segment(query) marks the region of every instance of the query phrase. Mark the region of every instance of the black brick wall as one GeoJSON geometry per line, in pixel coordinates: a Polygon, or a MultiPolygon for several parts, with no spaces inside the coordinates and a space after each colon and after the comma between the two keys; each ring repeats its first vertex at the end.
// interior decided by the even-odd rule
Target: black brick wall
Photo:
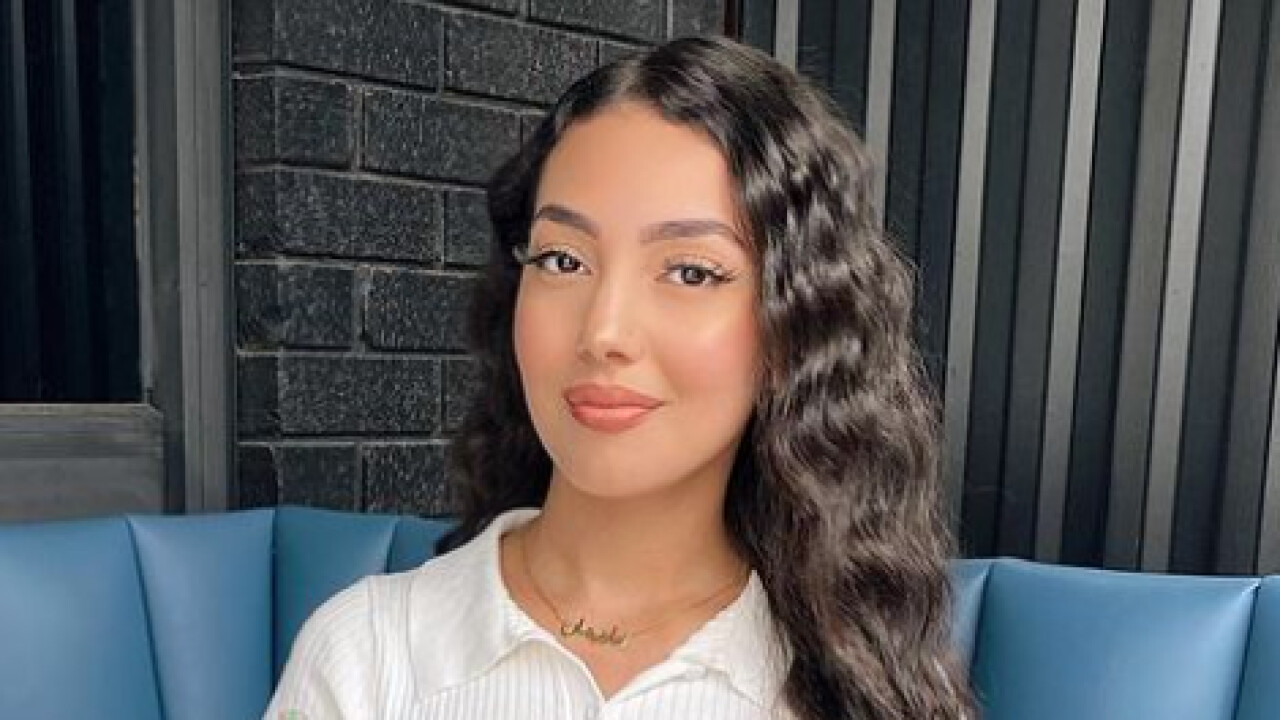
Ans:
{"type": "Polygon", "coordinates": [[[472,277],[488,253],[488,223],[482,184],[539,120],[545,107],[577,76],[628,51],[672,37],[720,30],[724,0],[475,0],[444,2],[385,0],[233,0],[239,501],[243,507],[289,503],[368,511],[440,514],[451,510],[445,463],[450,437],[457,432],[474,386],[473,367],[464,350],[466,305],[472,277]]]}

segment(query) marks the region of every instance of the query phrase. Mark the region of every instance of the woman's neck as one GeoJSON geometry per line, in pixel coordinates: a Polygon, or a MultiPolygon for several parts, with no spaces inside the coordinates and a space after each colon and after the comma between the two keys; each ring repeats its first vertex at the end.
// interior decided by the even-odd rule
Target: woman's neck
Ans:
{"type": "Polygon", "coordinates": [[[622,615],[641,614],[656,606],[682,602],[724,585],[727,580],[742,573],[744,565],[733,546],[723,519],[724,483],[684,483],[659,495],[623,499],[595,497],[579,491],[561,477],[553,476],[541,516],[531,523],[522,539],[539,584],[560,603],[570,607],[606,610],[622,615]]]}

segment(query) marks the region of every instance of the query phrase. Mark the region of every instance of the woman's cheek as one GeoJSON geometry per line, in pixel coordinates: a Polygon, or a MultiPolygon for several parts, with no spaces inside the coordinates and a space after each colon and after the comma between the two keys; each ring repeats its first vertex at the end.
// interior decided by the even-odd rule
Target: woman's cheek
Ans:
{"type": "Polygon", "coordinates": [[[689,388],[707,389],[710,400],[739,398],[743,395],[751,395],[756,379],[756,368],[758,349],[754,319],[749,312],[739,308],[729,308],[708,316],[700,323],[689,322],[680,325],[680,332],[666,344],[679,359],[675,364],[679,369],[680,379],[671,378],[689,388]]]}
{"type": "Polygon", "coordinates": [[[518,299],[513,320],[513,339],[517,362],[527,392],[536,386],[539,378],[544,374],[547,361],[550,328],[541,316],[538,299],[530,296],[529,292],[522,286],[518,299]]]}
{"type": "Polygon", "coordinates": [[[576,356],[575,317],[573,310],[557,299],[534,289],[519,295],[513,320],[516,360],[529,403],[558,401],[561,385],[572,371],[576,356]]]}

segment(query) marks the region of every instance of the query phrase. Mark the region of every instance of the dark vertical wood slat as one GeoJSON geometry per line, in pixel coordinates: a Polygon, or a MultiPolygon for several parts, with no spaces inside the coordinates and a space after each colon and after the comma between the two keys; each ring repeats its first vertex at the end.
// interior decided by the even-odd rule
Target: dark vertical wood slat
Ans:
{"type": "Polygon", "coordinates": [[[955,225],[964,96],[969,0],[934,0],[930,28],[927,94],[928,98],[921,181],[921,199],[917,259],[920,277],[917,292],[921,347],[926,367],[935,386],[941,391],[945,389],[948,319],[955,237],[955,225]]]}
{"type": "Polygon", "coordinates": [[[974,364],[962,514],[962,536],[966,555],[991,556],[997,552],[997,533],[1001,508],[1004,448],[1017,271],[1018,235],[1022,214],[1021,194],[1024,182],[1032,59],[1034,54],[1036,2],[1003,2],[998,7],[987,149],[986,191],[983,201],[983,223],[974,345],[974,364]]]}
{"type": "Polygon", "coordinates": [[[832,33],[836,15],[835,0],[802,0],[799,5],[799,29],[796,68],[799,72],[830,91],[833,52],[832,33]]]}
{"type": "Polygon", "coordinates": [[[1089,200],[1092,192],[1103,47],[1105,40],[1106,0],[1079,0],[1075,12],[1069,98],[1057,231],[1056,265],[1053,280],[1050,339],[1044,405],[1040,472],[1036,518],[1035,559],[1056,563],[1061,554],[1071,457],[1071,432],[1077,420],[1075,398],[1079,376],[1078,366],[1086,274],[1090,209],[1089,200]]]}
{"type": "Polygon", "coordinates": [[[923,170],[925,119],[927,115],[928,64],[931,8],[931,0],[900,0],[898,7],[896,42],[894,51],[893,110],[889,141],[886,198],[886,224],[891,234],[908,257],[915,259],[918,253],[918,241],[921,204],[920,187],[923,170]]]}
{"type": "Polygon", "coordinates": [[[1252,155],[1255,159],[1238,323],[1236,352],[1217,559],[1217,571],[1229,573],[1280,573],[1280,241],[1280,83],[1280,11],[1271,4],[1268,9],[1266,49],[1259,91],[1261,97],[1258,130],[1252,155]]]}
{"type": "Polygon", "coordinates": [[[865,132],[867,68],[870,26],[870,0],[804,0],[800,6],[800,29],[797,69],[823,87],[833,99],[849,124],[861,135],[865,132]]]}
{"type": "Polygon", "coordinates": [[[1234,319],[1238,309],[1242,253],[1247,237],[1246,225],[1257,115],[1259,63],[1263,49],[1264,7],[1262,0],[1245,0],[1223,4],[1222,37],[1231,39],[1218,45],[1214,115],[1204,201],[1201,249],[1197,272],[1186,396],[1186,409],[1180,452],[1178,487],[1169,568],[1175,572],[1194,573],[1212,572],[1214,563],[1230,390],[1234,319]]]}
{"type": "Polygon", "coordinates": [[[1280,501],[1275,498],[1280,492],[1280,353],[1274,357],[1275,364],[1274,379],[1272,389],[1272,409],[1270,421],[1271,434],[1268,443],[1267,458],[1267,471],[1264,477],[1264,495],[1266,499],[1262,514],[1264,521],[1260,530],[1258,559],[1254,573],[1272,575],[1280,573],[1280,523],[1275,519],[1280,510],[1280,501]]]}
{"type": "Polygon", "coordinates": [[[1072,445],[1061,560],[1072,565],[1097,565],[1102,563],[1112,451],[1113,413],[1127,261],[1132,217],[1132,189],[1137,159],[1137,145],[1149,21],[1150,1],[1108,3],[1103,53],[1093,178],[1090,202],[1089,237],[1075,401],[1076,419],[1072,431],[1072,445]]]}
{"type": "Polygon", "coordinates": [[[982,211],[988,149],[989,112],[992,104],[992,72],[995,52],[997,11],[996,3],[979,0],[970,4],[966,35],[965,83],[955,220],[956,226],[952,265],[945,386],[942,395],[943,460],[942,471],[946,516],[954,531],[960,520],[973,373],[974,345],[983,222],[982,211]]]}
{"type": "Polygon", "coordinates": [[[1057,244],[1074,25],[1075,2],[1048,2],[1038,5],[1027,137],[1028,141],[1019,246],[1017,290],[1014,313],[1013,354],[1011,360],[1003,493],[998,544],[999,553],[1027,557],[1033,554],[1038,499],[1044,405],[1057,244]]]}
{"type": "MultiPolygon", "coordinates": [[[[1270,283],[1260,288],[1259,294],[1269,298],[1272,312],[1270,326],[1280,336],[1280,243],[1275,241],[1280,235],[1280,161],[1280,10],[1272,3],[1268,9],[1268,52],[1264,73],[1265,80],[1261,91],[1263,111],[1258,141],[1259,161],[1254,180],[1253,215],[1250,241],[1264,243],[1270,250],[1270,256],[1257,258],[1263,265],[1270,283]]],[[[1258,560],[1254,572],[1273,574],[1280,573],[1280,337],[1273,335],[1270,343],[1273,372],[1270,432],[1266,453],[1266,473],[1263,478],[1263,522],[1260,534],[1258,560]]]]}
{"type": "Polygon", "coordinates": [[[837,4],[831,35],[833,50],[831,60],[831,94],[849,122],[861,138],[865,136],[868,58],[870,44],[871,0],[843,0],[837,4]]]}
{"type": "MultiPolygon", "coordinates": [[[[1182,170],[1174,166],[1188,3],[1154,6],[1148,1],[1108,2],[1088,221],[1077,362],[1061,561],[1137,568],[1149,513],[1145,501],[1146,477],[1165,260],[1152,250],[1152,237],[1167,234],[1170,193],[1182,170]],[[1142,473],[1124,474],[1125,459],[1142,458],[1142,473]],[[1158,332],[1144,335],[1144,323],[1158,332]]],[[[1263,491],[1268,480],[1280,487],[1280,451],[1267,443],[1280,444],[1280,403],[1275,402],[1280,301],[1279,277],[1280,249],[1259,241],[1256,226],[1249,256],[1242,262],[1227,244],[1233,215],[1240,215],[1246,174],[1256,183],[1277,173],[1251,170],[1251,158],[1263,164],[1265,151],[1241,145],[1238,125],[1261,124],[1247,107],[1258,90],[1242,56],[1255,51],[1244,36],[1268,25],[1257,11],[1267,2],[1252,0],[1248,7],[1227,3],[1218,77],[1232,76],[1231,91],[1217,96],[1204,213],[1205,248],[1193,282],[1201,296],[1193,306],[1185,408],[1188,424],[1181,446],[1172,561],[1180,572],[1206,572],[1206,553],[1217,550],[1218,571],[1247,572],[1264,567],[1264,555],[1280,566],[1280,521],[1271,522],[1272,553],[1268,556],[1259,507],[1269,499],[1280,517],[1280,490],[1263,491]],[[1245,442],[1213,419],[1226,382],[1234,380],[1232,427],[1251,425],[1245,442]],[[1221,470],[1225,442],[1229,481],[1210,488],[1214,456],[1221,470]],[[1228,567],[1223,558],[1246,556],[1249,567],[1228,567]],[[1245,386],[1253,412],[1238,412],[1245,386]],[[1235,288],[1244,286],[1240,315],[1235,314],[1235,288]],[[1239,16],[1255,11],[1253,26],[1239,16]]],[[[975,324],[975,366],[965,462],[963,545],[967,554],[1019,554],[1016,538],[1041,528],[1032,506],[1041,493],[1037,446],[1028,454],[1019,437],[1036,437],[1044,415],[1043,370],[1034,371],[1049,349],[1026,332],[1037,312],[1023,302],[1051,306],[1053,263],[1028,261],[1027,254],[1056,259],[1053,233],[1036,233],[1035,227],[1058,227],[1061,186],[1062,153],[1055,159],[1043,131],[1046,102],[1044,46],[1032,50],[1031,36],[1056,24],[1069,46],[1072,13],[1033,3],[998,3],[997,49],[993,79],[983,231],[975,324]],[[1022,20],[1025,51],[1018,53],[1018,19],[1022,20]]],[[[926,197],[934,127],[927,116],[938,102],[937,37],[920,44],[920,32],[937,32],[939,0],[899,6],[890,148],[890,224],[917,262],[926,251],[928,213],[937,203],[926,197]],[[915,66],[903,68],[903,58],[915,58],[915,66]]],[[[834,95],[840,91],[834,74],[850,56],[832,41],[829,61],[815,73],[834,95]]],[[[1275,212],[1259,212],[1255,186],[1254,225],[1270,223],[1275,212]]],[[[1060,61],[1061,90],[1069,86],[1070,60],[1060,61]]],[[[1068,106],[1059,102],[1058,122],[1065,124],[1068,106]]]]}
{"type": "Polygon", "coordinates": [[[775,16],[775,0],[742,0],[741,29],[741,40],[747,44],[772,54],[774,50],[775,16]]]}
{"type": "Polygon", "coordinates": [[[724,0],[722,18],[723,21],[721,31],[727,37],[741,41],[742,39],[742,24],[743,0],[724,0]]]}
{"type": "MultiPolygon", "coordinates": [[[[1271,407],[1262,494],[1264,499],[1261,515],[1262,519],[1258,544],[1259,548],[1257,563],[1252,572],[1271,575],[1280,573],[1280,346],[1272,357],[1273,369],[1273,380],[1271,388],[1271,407]]],[[[1280,260],[1269,265],[1280,275],[1280,260]]],[[[1280,224],[1275,228],[1280,232],[1280,224]]]]}
{"type": "Polygon", "coordinates": [[[1115,426],[1104,557],[1105,566],[1134,570],[1140,566],[1146,504],[1159,331],[1172,194],[1185,42],[1190,15],[1188,2],[1161,2],[1152,4],[1136,174],[1130,251],[1126,271],[1126,294],[1116,395],[1115,426]]]}
{"type": "Polygon", "coordinates": [[[1186,397],[1194,304],[1198,289],[1195,284],[1201,246],[1209,148],[1213,121],[1214,65],[1217,55],[1222,7],[1221,0],[1203,0],[1192,4],[1187,45],[1178,134],[1175,177],[1170,214],[1170,227],[1160,325],[1160,334],[1152,424],[1151,443],[1141,559],[1143,570],[1163,572],[1169,568],[1178,488],[1180,454],[1187,412],[1186,397]]]}
{"type": "Polygon", "coordinates": [[[0,339],[0,401],[32,399],[38,394],[41,363],[37,288],[33,271],[35,260],[31,191],[30,137],[28,130],[28,108],[24,0],[11,0],[0,14],[0,79],[0,238],[0,339]]]}

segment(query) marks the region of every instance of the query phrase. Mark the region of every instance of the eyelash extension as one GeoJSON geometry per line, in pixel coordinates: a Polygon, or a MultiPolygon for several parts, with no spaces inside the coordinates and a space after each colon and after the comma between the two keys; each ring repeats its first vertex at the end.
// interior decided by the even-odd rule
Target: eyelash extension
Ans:
{"type": "MultiPolygon", "coordinates": [[[[700,287],[724,285],[737,279],[737,274],[730,272],[717,263],[701,258],[681,258],[665,261],[662,274],[666,275],[675,270],[688,267],[696,268],[707,274],[710,281],[700,287]]],[[[517,263],[524,266],[537,266],[550,257],[558,253],[563,253],[575,258],[576,262],[583,263],[572,252],[558,248],[547,248],[536,254],[531,254],[528,246],[516,246],[512,248],[513,256],[517,263]]]]}
{"type": "Polygon", "coordinates": [[[580,264],[585,266],[585,262],[571,251],[563,248],[550,247],[542,250],[536,254],[530,254],[529,246],[515,246],[512,250],[513,256],[518,264],[526,266],[536,267],[548,258],[557,254],[562,254],[571,257],[580,264]]]}
{"type": "Polygon", "coordinates": [[[711,281],[708,285],[720,285],[737,280],[737,275],[730,272],[718,264],[704,259],[678,259],[664,263],[664,274],[669,273],[674,270],[686,267],[694,267],[706,273],[711,281]]]}

